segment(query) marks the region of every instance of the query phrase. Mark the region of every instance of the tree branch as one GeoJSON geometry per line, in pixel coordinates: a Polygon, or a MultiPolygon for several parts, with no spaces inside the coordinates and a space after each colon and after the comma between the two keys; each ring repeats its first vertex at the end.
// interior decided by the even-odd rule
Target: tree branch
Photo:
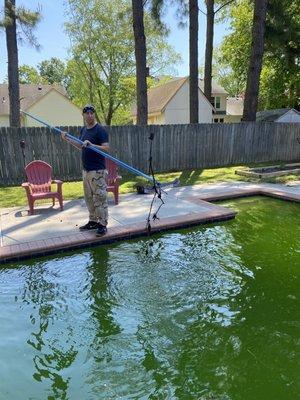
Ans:
{"type": "Polygon", "coordinates": [[[219,7],[215,12],[214,10],[214,14],[218,13],[222,8],[235,1],[236,0],[230,0],[228,1],[224,4],[219,7]]]}

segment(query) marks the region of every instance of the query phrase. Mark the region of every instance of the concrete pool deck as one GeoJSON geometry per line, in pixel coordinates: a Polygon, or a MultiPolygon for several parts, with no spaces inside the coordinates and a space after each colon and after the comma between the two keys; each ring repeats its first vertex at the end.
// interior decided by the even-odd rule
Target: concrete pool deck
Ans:
{"type": "MultiPolygon", "coordinates": [[[[54,208],[48,204],[42,204],[36,207],[34,215],[28,215],[27,206],[1,209],[0,220],[0,263],[19,260],[32,257],[56,253],[60,251],[98,245],[140,236],[147,235],[146,224],[150,206],[153,196],[133,194],[120,195],[120,202],[115,206],[112,199],[109,195],[109,222],[107,235],[97,238],[94,231],[80,232],[78,227],[87,222],[87,211],[83,199],[64,201],[64,211],[60,212],[57,204],[54,208]]],[[[187,186],[167,189],[163,199],[165,203],[159,211],[159,219],[151,222],[151,232],[156,232],[231,219],[235,217],[235,211],[209,202],[232,198],[259,195],[264,195],[291,201],[300,202],[300,180],[291,186],[275,184],[227,183],[187,186]]],[[[153,207],[153,213],[157,209],[159,202],[156,201],[153,207]]]]}

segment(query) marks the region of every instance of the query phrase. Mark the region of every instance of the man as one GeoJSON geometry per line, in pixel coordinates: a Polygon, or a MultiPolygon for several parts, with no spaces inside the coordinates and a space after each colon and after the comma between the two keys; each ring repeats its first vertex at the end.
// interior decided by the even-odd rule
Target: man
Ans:
{"type": "Polygon", "coordinates": [[[82,150],[83,180],[84,195],[86,204],[89,212],[89,221],[78,229],[83,231],[97,229],[97,236],[103,236],[107,231],[108,213],[108,209],[106,185],[107,170],[105,168],[105,157],[89,148],[90,145],[104,151],[109,151],[109,145],[108,134],[104,128],[96,122],[95,113],[95,109],[92,105],[88,105],[83,108],[83,114],[85,125],[81,130],[80,139],[84,143],[81,145],[66,136],[66,132],[62,132],[62,138],[78,148],[82,150]]]}

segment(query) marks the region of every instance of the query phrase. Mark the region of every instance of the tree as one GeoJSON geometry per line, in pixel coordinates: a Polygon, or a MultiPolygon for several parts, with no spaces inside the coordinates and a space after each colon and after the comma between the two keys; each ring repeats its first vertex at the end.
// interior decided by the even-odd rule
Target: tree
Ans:
{"type": "Polygon", "coordinates": [[[53,84],[58,84],[64,86],[67,84],[65,70],[65,65],[62,61],[55,57],[53,57],[49,60],[45,60],[38,64],[38,68],[40,76],[42,77],[45,82],[52,85],[53,84]]]}
{"type": "Polygon", "coordinates": [[[26,65],[21,65],[19,68],[19,83],[22,84],[37,84],[42,83],[42,79],[38,72],[36,68],[26,65]]]}
{"type": "Polygon", "coordinates": [[[211,0],[206,0],[206,34],[205,60],[204,81],[204,93],[206,97],[210,102],[212,101],[211,97],[212,87],[212,70],[213,50],[214,28],[214,23],[216,14],[225,7],[232,3],[235,0],[228,0],[224,1],[224,0],[219,1],[211,0]],[[215,10],[215,3],[216,3],[220,6],[215,10]]]}
{"type": "MultiPolygon", "coordinates": [[[[298,11],[299,0],[269,0],[266,21],[265,47],[262,70],[260,78],[260,84],[258,108],[261,110],[266,109],[291,107],[299,108],[300,88],[299,56],[300,52],[300,15],[298,11]]],[[[251,50],[251,31],[253,16],[253,4],[246,0],[241,0],[229,8],[230,14],[231,33],[225,37],[220,47],[220,53],[217,57],[219,66],[221,65],[226,74],[221,77],[220,82],[231,95],[244,93],[246,88],[247,74],[251,50]]]]}
{"type": "Polygon", "coordinates": [[[6,35],[6,40],[8,60],[8,87],[9,91],[10,113],[9,120],[10,118],[10,126],[15,127],[20,127],[20,102],[19,87],[18,64],[18,49],[17,44],[16,21],[15,4],[15,0],[5,0],[5,9],[6,29],[5,27],[6,35]]]}
{"type": "Polygon", "coordinates": [[[37,68],[32,67],[27,65],[20,66],[19,71],[19,77],[20,83],[25,84],[54,84],[61,85],[67,87],[69,79],[66,73],[66,67],[64,63],[57,58],[54,57],[49,60],[44,60],[38,64],[37,68]]]}
{"type": "Polygon", "coordinates": [[[204,81],[204,93],[209,102],[212,102],[212,94],[211,96],[212,88],[212,67],[213,49],[214,27],[214,0],[206,0],[206,37],[205,58],[204,81]]]}
{"type": "Polygon", "coordinates": [[[22,7],[16,8],[15,0],[4,0],[4,21],[2,21],[1,26],[5,27],[7,52],[8,58],[8,84],[10,104],[10,126],[20,127],[20,105],[19,84],[18,61],[17,25],[17,21],[23,30],[23,33],[25,37],[31,44],[36,45],[36,40],[33,35],[32,31],[40,19],[40,14],[38,11],[32,12],[22,7]]]}
{"type": "Polygon", "coordinates": [[[98,119],[110,126],[114,114],[119,108],[124,100],[122,95],[125,91],[124,86],[124,77],[133,75],[134,68],[132,31],[127,21],[130,16],[130,8],[128,3],[117,0],[113,3],[108,1],[99,2],[91,0],[71,0],[69,4],[69,21],[66,25],[67,31],[71,40],[71,52],[72,58],[67,65],[67,72],[70,77],[68,90],[75,103],[81,106],[87,102],[93,103],[96,107],[98,119]],[[80,24],[81,29],[77,30],[80,24]],[[112,25],[116,29],[111,29],[112,25]]]}
{"type": "MultiPolygon", "coordinates": [[[[193,123],[198,122],[198,110],[199,106],[198,93],[198,10],[198,0],[189,0],[189,37],[190,71],[190,122],[193,123]]],[[[206,43],[204,81],[204,92],[209,101],[211,101],[212,69],[214,23],[215,15],[222,9],[234,1],[235,0],[221,0],[217,1],[213,0],[205,0],[206,6],[207,27],[206,34],[206,43]],[[215,3],[219,6],[215,11],[215,3]]],[[[164,0],[152,0],[152,12],[155,18],[161,23],[161,18],[164,2],[164,0]]],[[[187,16],[187,12],[184,1],[178,0],[179,15],[181,19],[187,16]]]]}
{"type": "Polygon", "coordinates": [[[146,42],[144,26],[144,17],[143,0],[132,0],[133,26],[134,37],[135,41],[135,45],[136,75],[136,88],[137,111],[137,125],[147,125],[148,117],[147,85],[147,78],[146,53],[146,42]]]}
{"type": "MultiPolygon", "coordinates": [[[[188,8],[186,2],[182,0],[177,0],[179,23],[180,26],[185,26],[184,20],[189,16],[189,99],[190,119],[190,123],[198,123],[199,116],[198,81],[198,32],[199,28],[198,15],[199,9],[198,4],[198,0],[188,0],[188,8]]],[[[160,27],[164,27],[162,20],[163,9],[167,2],[166,0],[152,0],[151,4],[152,6],[152,14],[160,27]]]]}
{"type": "MultiPolygon", "coordinates": [[[[135,73],[134,40],[131,24],[127,22],[132,19],[131,1],[117,0],[113,3],[108,0],[100,2],[93,0],[71,0],[69,4],[69,21],[66,26],[71,42],[71,60],[67,63],[68,92],[75,104],[81,106],[88,102],[92,102],[95,106],[98,114],[98,119],[107,125],[125,123],[129,123],[131,112],[131,105],[135,98],[136,85],[134,77],[135,73]],[[81,29],[77,30],[80,24],[81,29]]],[[[177,64],[179,57],[165,41],[149,14],[145,11],[144,15],[146,35],[148,39],[147,58],[147,64],[152,72],[164,74],[170,72],[170,67],[177,64]]]]}
{"type": "Polygon", "coordinates": [[[247,71],[250,57],[251,41],[251,22],[253,18],[253,7],[249,1],[245,0],[230,8],[230,23],[231,33],[224,38],[219,49],[219,53],[216,53],[216,57],[218,65],[222,65],[227,72],[220,82],[231,95],[237,95],[245,92],[247,77],[247,71]]]}
{"type": "Polygon", "coordinates": [[[237,97],[244,92],[245,88],[245,82],[241,76],[236,74],[232,68],[224,59],[223,53],[220,52],[220,48],[216,47],[213,52],[212,72],[212,76],[215,76],[217,83],[221,85],[227,92],[229,96],[233,97],[237,97]]]}
{"type": "Polygon", "coordinates": [[[254,12],[253,17],[252,36],[251,53],[248,71],[247,82],[245,96],[243,116],[243,121],[255,121],[258,103],[259,85],[260,75],[262,67],[264,50],[265,29],[267,6],[267,0],[255,0],[254,12]]]}
{"type": "Polygon", "coordinates": [[[289,107],[300,108],[300,64],[299,60],[300,54],[300,25],[299,0],[270,0],[268,6],[268,11],[266,25],[265,64],[265,72],[263,68],[262,86],[263,85],[260,102],[263,107],[268,107],[271,101],[278,107],[289,107]],[[274,97],[268,92],[268,81],[272,81],[269,87],[269,90],[273,92],[274,97]],[[275,87],[277,94],[274,93],[275,87]]]}
{"type": "Polygon", "coordinates": [[[199,27],[198,18],[198,0],[189,0],[189,74],[190,72],[189,81],[189,85],[190,119],[190,123],[198,123],[199,118],[199,114],[198,83],[198,25],[199,27]]]}

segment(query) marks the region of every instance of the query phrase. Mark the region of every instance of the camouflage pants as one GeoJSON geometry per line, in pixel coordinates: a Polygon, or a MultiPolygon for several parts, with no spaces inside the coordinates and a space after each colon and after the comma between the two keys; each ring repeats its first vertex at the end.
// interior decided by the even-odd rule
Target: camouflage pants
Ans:
{"type": "Polygon", "coordinates": [[[101,225],[106,226],[108,221],[108,210],[107,193],[106,189],[107,185],[106,182],[106,178],[108,173],[107,170],[99,170],[97,171],[83,171],[83,184],[85,201],[89,212],[89,220],[92,221],[99,222],[101,225]]]}

